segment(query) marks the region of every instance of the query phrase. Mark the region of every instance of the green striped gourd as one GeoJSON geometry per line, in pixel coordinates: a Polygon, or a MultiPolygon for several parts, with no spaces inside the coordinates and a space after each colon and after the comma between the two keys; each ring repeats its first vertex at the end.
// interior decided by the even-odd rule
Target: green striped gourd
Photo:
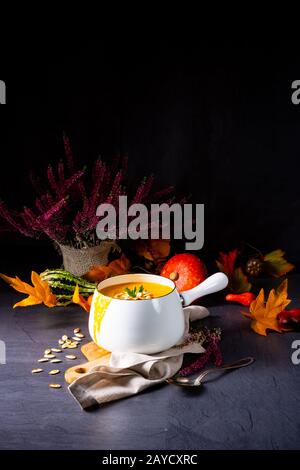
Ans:
{"type": "Polygon", "coordinates": [[[47,282],[50,286],[51,290],[57,297],[58,305],[68,305],[71,301],[77,284],[79,288],[79,292],[82,296],[86,298],[93,294],[96,286],[96,284],[88,281],[80,277],[74,275],[69,272],[62,269],[48,269],[40,274],[41,279],[47,282]]]}

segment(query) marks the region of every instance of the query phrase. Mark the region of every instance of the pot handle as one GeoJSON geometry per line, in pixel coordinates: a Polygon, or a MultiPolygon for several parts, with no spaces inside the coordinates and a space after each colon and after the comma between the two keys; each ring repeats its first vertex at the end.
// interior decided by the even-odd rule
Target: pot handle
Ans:
{"type": "Polygon", "coordinates": [[[212,275],[202,282],[202,283],[191,289],[180,293],[181,297],[183,300],[183,305],[186,306],[190,304],[197,299],[206,295],[212,293],[219,291],[225,288],[228,284],[228,278],[223,272],[219,272],[212,275]]]}

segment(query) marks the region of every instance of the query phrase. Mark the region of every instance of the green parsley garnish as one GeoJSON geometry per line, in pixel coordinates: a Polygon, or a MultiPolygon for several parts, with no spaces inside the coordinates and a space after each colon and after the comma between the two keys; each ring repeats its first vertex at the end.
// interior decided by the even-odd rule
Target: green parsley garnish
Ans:
{"type": "MultiPolygon", "coordinates": [[[[131,297],[135,298],[137,295],[137,286],[136,286],[132,289],[128,288],[128,287],[123,290],[131,297]]],[[[139,293],[142,293],[144,289],[144,287],[145,286],[141,285],[138,290],[139,293]]]]}

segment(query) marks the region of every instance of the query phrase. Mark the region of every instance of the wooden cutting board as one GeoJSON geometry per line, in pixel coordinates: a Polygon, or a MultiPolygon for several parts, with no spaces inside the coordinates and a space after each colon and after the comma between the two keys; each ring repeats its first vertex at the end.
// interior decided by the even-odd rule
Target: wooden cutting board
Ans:
{"type": "Polygon", "coordinates": [[[68,384],[72,383],[75,380],[84,374],[88,373],[94,367],[100,365],[108,365],[110,357],[110,353],[97,346],[93,341],[82,346],[81,351],[88,361],[88,362],[76,365],[68,369],[65,373],[65,379],[68,384]]]}

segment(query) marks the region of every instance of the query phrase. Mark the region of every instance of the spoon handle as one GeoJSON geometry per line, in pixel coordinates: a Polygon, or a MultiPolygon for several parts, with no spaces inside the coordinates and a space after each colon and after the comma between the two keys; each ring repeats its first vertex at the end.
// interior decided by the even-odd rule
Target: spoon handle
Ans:
{"type": "Polygon", "coordinates": [[[203,378],[207,375],[212,372],[217,372],[221,370],[226,370],[235,369],[247,366],[251,364],[256,360],[252,357],[241,358],[240,360],[225,364],[218,367],[208,369],[204,371],[197,377],[196,381],[199,385],[200,384],[203,378]]]}

